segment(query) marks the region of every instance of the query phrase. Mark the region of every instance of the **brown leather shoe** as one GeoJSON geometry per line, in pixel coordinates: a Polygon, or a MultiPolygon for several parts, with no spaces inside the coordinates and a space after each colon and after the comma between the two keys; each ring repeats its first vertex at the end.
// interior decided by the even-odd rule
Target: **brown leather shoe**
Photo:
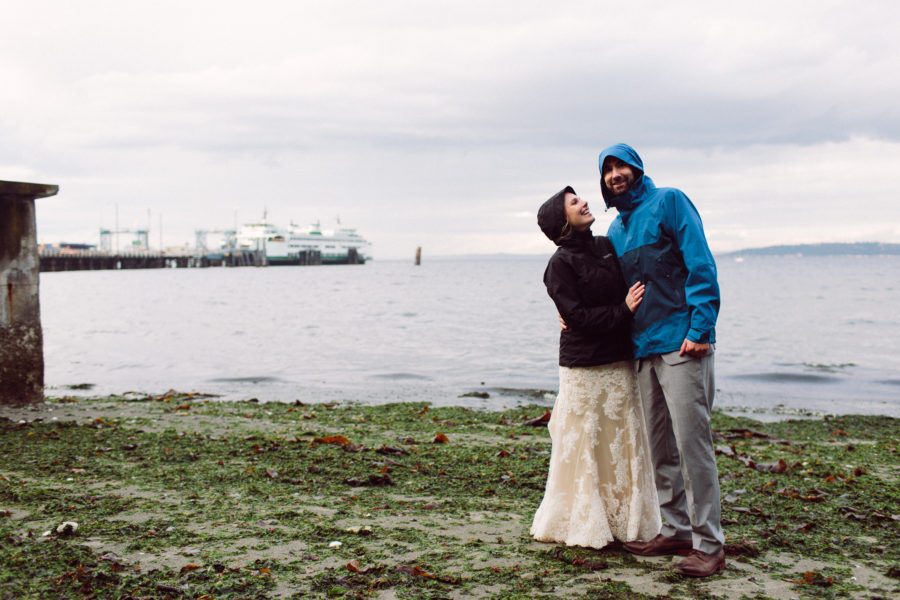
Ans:
{"type": "Polygon", "coordinates": [[[675,554],[685,554],[692,549],[692,539],[676,539],[668,537],[662,534],[659,534],[651,540],[646,542],[637,541],[624,543],[623,548],[630,553],[646,556],[657,556],[675,554]]]}
{"type": "Polygon", "coordinates": [[[674,572],[684,575],[694,577],[706,577],[717,573],[725,568],[725,559],[724,550],[721,549],[715,553],[709,554],[695,549],[690,552],[689,556],[674,567],[674,572]]]}

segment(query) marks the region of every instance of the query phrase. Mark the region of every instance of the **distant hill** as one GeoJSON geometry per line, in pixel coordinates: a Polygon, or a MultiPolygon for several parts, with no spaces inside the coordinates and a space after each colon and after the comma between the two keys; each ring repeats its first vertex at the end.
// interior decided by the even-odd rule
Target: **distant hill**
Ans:
{"type": "Polygon", "coordinates": [[[745,249],[727,253],[720,256],[751,256],[788,255],[821,256],[844,255],[900,255],[900,244],[892,243],[868,242],[860,242],[858,243],[828,243],[814,244],[782,245],[745,249]]]}

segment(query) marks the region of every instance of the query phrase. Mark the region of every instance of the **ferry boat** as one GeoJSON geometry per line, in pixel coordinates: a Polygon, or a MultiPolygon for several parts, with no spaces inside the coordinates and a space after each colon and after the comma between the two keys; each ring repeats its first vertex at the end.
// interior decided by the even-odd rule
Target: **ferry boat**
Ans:
{"type": "Polygon", "coordinates": [[[338,219],[338,228],[331,230],[322,230],[319,223],[304,227],[291,223],[288,229],[280,228],[264,220],[243,225],[237,235],[237,247],[242,250],[263,250],[269,265],[310,264],[362,264],[371,259],[371,245],[355,229],[342,227],[338,219]]]}

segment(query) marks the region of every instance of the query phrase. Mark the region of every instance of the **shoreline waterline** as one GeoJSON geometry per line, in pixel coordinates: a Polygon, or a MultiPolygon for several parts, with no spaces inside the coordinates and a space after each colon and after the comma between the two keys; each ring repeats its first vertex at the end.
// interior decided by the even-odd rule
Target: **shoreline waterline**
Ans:
{"type": "MultiPolygon", "coordinates": [[[[96,401],[111,398],[133,399],[178,394],[230,403],[247,401],[262,402],[317,404],[341,404],[349,406],[375,406],[405,402],[419,402],[436,407],[458,408],[492,412],[532,405],[552,409],[558,392],[551,389],[526,389],[477,386],[436,399],[426,394],[416,394],[406,390],[386,388],[379,394],[371,393],[362,401],[353,390],[336,390],[322,395],[322,388],[316,388],[314,397],[312,390],[273,398],[270,394],[262,394],[227,392],[169,387],[152,390],[98,391],[93,384],[83,383],[66,386],[47,387],[45,394],[51,402],[61,397],[96,401]]],[[[729,402],[729,396],[719,388],[712,411],[738,417],[746,417],[763,422],[779,421],[798,418],[811,419],[851,415],[900,418],[896,405],[889,402],[862,402],[840,399],[811,397],[805,408],[761,400],[755,404],[729,402]]],[[[741,395],[738,400],[747,400],[747,395],[741,395]]]]}

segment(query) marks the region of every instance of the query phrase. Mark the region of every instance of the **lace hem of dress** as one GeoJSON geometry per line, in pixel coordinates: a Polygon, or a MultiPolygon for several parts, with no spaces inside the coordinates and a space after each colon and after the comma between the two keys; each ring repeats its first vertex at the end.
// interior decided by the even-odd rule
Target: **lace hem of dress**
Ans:
{"type": "Polygon", "coordinates": [[[616,539],[622,541],[653,538],[660,530],[661,522],[645,426],[631,360],[597,367],[575,368],[560,367],[560,390],[548,425],[552,444],[550,466],[544,497],[534,517],[530,532],[537,540],[600,548],[616,539]]]}

